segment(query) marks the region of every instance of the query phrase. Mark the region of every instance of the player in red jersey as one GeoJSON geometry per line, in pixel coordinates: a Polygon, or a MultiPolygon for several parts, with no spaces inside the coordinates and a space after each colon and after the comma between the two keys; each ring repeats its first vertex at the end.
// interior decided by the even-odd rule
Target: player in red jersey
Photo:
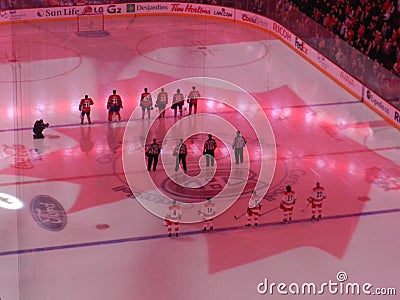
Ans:
{"type": "Polygon", "coordinates": [[[108,121],[111,122],[114,112],[117,116],[119,122],[121,119],[120,112],[121,111],[119,110],[123,108],[121,96],[116,93],[116,90],[113,90],[113,94],[109,96],[107,103],[107,109],[109,110],[108,115],[108,121]]]}
{"type": "Polygon", "coordinates": [[[159,113],[159,118],[165,118],[165,109],[168,102],[168,96],[167,92],[165,92],[164,88],[161,88],[161,90],[158,94],[157,96],[156,105],[154,106],[158,107],[159,113]]]}
{"type": "Polygon", "coordinates": [[[292,220],[292,215],[294,206],[296,202],[297,198],[295,191],[294,192],[289,184],[287,187],[286,185],[286,190],[283,195],[280,205],[280,207],[283,211],[284,217],[283,222],[286,223],[292,220]]]}
{"type": "Polygon", "coordinates": [[[192,89],[187,98],[188,98],[187,102],[189,103],[189,115],[191,115],[192,111],[192,107],[194,107],[194,114],[198,113],[197,112],[197,101],[201,96],[199,92],[199,91],[196,90],[195,86],[193,86],[192,89]]]}
{"type": "Polygon", "coordinates": [[[318,213],[318,219],[319,221],[322,217],[322,203],[323,201],[326,197],[325,189],[321,186],[319,182],[317,182],[315,187],[313,188],[310,196],[307,200],[311,203],[312,209],[312,218],[310,219],[314,220],[316,217],[316,213],[318,213]]]}
{"type": "Polygon", "coordinates": [[[142,119],[144,119],[145,113],[146,109],[147,110],[147,114],[149,119],[150,119],[150,112],[153,108],[153,104],[151,94],[149,93],[147,88],[144,88],[144,92],[141,95],[140,102],[140,106],[142,109],[142,119]]]}
{"type": "Polygon", "coordinates": [[[213,203],[211,198],[207,198],[207,202],[205,203],[204,204],[202,210],[198,213],[203,216],[204,222],[204,226],[203,231],[206,231],[208,226],[210,231],[214,230],[213,229],[213,219],[216,213],[215,207],[215,203],[213,203]]]}
{"type": "Polygon", "coordinates": [[[172,206],[171,204],[168,208],[168,213],[165,218],[164,220],[167,227],[168,235],[170,238],[172,235],[172,226],[174,226],[175,232],[175,236],[178,237],[179,233],[179,221],[180,221],[182,217],[182,213],[181,208],[177,203],[176,201],[173,201],[172,206]]]}
{"type": "Polygon", "coordinates": [[[87,96],[86,94],[84,98],[80,100],[79,109],[80,112],[81,110],[81,124],[85,123],[84,122],[84,117],[86,114],[88,122],[90,125],[91,123],[91,116],[90,118],[91,107],[94,103],[92,99],[87,96]]]}
{"type": "Polygon", "coordinates": [[[180,89],[177,89],[176,93],[173,96],[173,100],[171,108],[172,109],[174,110],[174,117],[178,116],[177,115],[177,110],[179,107],[179,112],[181,117],[183,113],[184,98],[185,99],[183,94],[181,93],[180,89]]]}
{"type": "Polygon", "coordinates": [[[257,197],[256,193],[253,189],[251,198],[249,201],[247,211],[247,215],[248,221],[246,225],[247,226],[251,226],[252,221],[253,221],[255,226],[258,226],[258,217],[260,216],[262,205],[262,198],[257,197]]]}

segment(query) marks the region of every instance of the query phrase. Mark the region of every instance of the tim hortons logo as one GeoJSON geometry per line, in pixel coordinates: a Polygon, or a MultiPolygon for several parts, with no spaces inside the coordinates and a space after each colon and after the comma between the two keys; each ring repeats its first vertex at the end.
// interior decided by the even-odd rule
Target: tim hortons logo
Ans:
{"type": "Polygon", "coordinates": [[[209,9],[205,9],[201,6],[197,6],[190,4],[188,4],[184,7],[179,4],[175,3],[172,3],[171,6],[171,11],[174,12],[192,13],[201,14],[211,15],[211,11],[209,9]]]}
{"type": "Polygon", "coordinates": [[[30,205],[31,213],[34,219],[38,225],[47,230],[52,231],[61,231],[66,226],[67,222],[67,216],[65,211],[62,205],[57,201],[53,198],[47,195],[39,195],[32,200],[30,205]]]}

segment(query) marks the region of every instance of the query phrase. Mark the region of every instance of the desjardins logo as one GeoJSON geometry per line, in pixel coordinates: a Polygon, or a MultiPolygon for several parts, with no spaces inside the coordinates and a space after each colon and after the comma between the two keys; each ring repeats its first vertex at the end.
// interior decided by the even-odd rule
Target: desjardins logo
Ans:
{"type": "Polygon", "coordinates": [[[135,4],[127,4],[126,8],[126,12],[129,13],[135,12],[136,9],[135,4]]]}

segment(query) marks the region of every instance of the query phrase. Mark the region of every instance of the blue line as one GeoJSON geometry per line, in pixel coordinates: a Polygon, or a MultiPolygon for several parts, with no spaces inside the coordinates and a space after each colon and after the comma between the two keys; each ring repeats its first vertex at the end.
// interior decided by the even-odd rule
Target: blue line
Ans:
{"type": "MultiPolygon", "coordinates": [[[[293,106],[279,107],[279,109],[292,108],[318,107],[329,106],[343,105],[352,104],[357,104],[362,103],[361,101],[357,100],[356,101],[338,102],[310,104],[296,105],[293,106]]],[[[0,129],[0,133],[7,132],[15,132],[19,131],[32,130],[33,126],[31,127],[14,128],[8,129],[0,129]]],[[[67,124],[53,125],[48,128],[55,128],[76,127],[80,127],[83,125],[76,123],[72,123],[74,124],[67,124]]],[[[104,122],[93,122],[92,125],[108,124],[110,122],[106,121],[102,121],[104,122]]],[[[273,108],[268,107],[266,108],[262,108],[268,110],[272,110],[273,108]]],[[[129,121],[131,120],[127,120],[123,121],[120,121],[120,123],[124,123],[129,121]]],[[[220,112],[220,114],[229,113],[231,112],[220,112]]]]}
{"type": "MultiPolygon", "coordinates": [[[[107,245],[118,244],[130,242],[134,242],[170,238],[165,234],[160,234],[156,235],[152,235],[139,237],[135,237],[111,240],[92,242],[64,245],[46,247],[26,249],[8,251],[0,252],[0,256],[5,256],[26,254],[52,251],[68,249],[74,249],[88,247],[107,245]]],[[[395,209],[393,209],[356,213],[346,214],[324,217],[323,220],[336,220],[364,216],[380,215],[394,213],[400,213],[400,207],[395,209]]],[[[235,226],[233,227],[229,227],[214,229],[214,232],[221,232],[241,230],[246,230],[246,227],[242,226],[235,226]]],[[[258,227],[263,227],[282,226],[283,222],[274,222],[272,223],[266,223],[258,225],[258,227]]],[[[205,232],[196,230],[197,231],[191,231],[180,233],[180,236],[189,236],[201,234],[205,232]]],[[[311,222],[310,219],[300,219],[290,222],[293,223],[307,223],[311,222]]]]}
{"type": "Polygon", "coordinates": [[[279,107],[279,109],[292,108],[299,108],[312,107],[316,107],[333,106],[342,105],[355,104],[359,104],[363,103],[359,100],[354,100],[356,101],[337,102],[325,103],[307,104],[298,105],[283,107],[279,107]]]}

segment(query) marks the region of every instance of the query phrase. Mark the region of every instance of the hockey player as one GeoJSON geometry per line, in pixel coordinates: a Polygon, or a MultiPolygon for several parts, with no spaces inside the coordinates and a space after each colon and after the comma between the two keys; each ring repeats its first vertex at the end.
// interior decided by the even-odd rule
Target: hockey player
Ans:
{"type": "Polygon", "coordinates": [[[237,131],[237,135],[234,140],[232,146],[233,150],[234,148],[235,156],[235,164],[243,163],[243,149],[247,143],[245,138],[241,136],[240,131],[237,131]]]}
{"type": "Polygon", "coordinates": [[[177,115],[177,110],[179,107],[179,112],[181,117],[183,113],[184,98],[185,99],[183,94],[181,93],[180,89],[177,89],[176,93],[173,96],[173,100],[171,108],[174,110],[174,117],[178,116],[177,115]]]}
{"type": "Polygon", "coordinates": [[[150,112],[153,108],[153,104],[151,94],[149,93],[147,88],[144,88],[144,92],[141,95],[140,102],[140,106],[142,109],[142,119],[144,119],[145,113],[146,109],[147,110],[147,114],[149,119],[150,119],[150,112]]]}
{"type": "Polygon", "coordinates": [[[201,96],[199,92],[199,91],[196,90],[195,86],[193,86],[191,92],[189,93],[187,102],[189,103],[189,115],[191,115],[192,111],[192,105],[194,108],[194,114],[198,113],[197,112],[197,101],[201,96]]]}
{"type": "Polygon", "coordinates": [[[155,106],[158,107],[159,113],[159,118],[165,118],[165,109],[168,102],[168,96],[167,92],[164,91],[164,88],[161,88],[161,91],[158,93],[156,102],[155,106]]]}
{"type": "Polygon", "coordinates": [[[121,96],[116,93],[116,89],[115,91],[114,89],[112,95],[109,96],[107,103],[107,109],[109,110],[108,115],[108,121],[111,122],[114,112],[117,116],[119,122],[121,119],[120,112],[121,111],[119,110],[123,108],[121,96]]]}
{"type": "Polygon", "coordinates": [[[246,225],[247,226],[251,226],[251,225],[253,221],[255,226],[258,226],[258,219],[260,215],[262,206],[262,198],[260,198],[256,195],[256,191],[254,190],[253,189],[252,194],[252,195],[249,201],[247,211],[247,217],[248,221],[246,225]]]}
{"type": "Polygon", "coordinates": [[[181,208],[177,203],[176,201],[173,201],[172,206],[171,204],[168,208],[168,212],[164,220],[167,227],[168,235],[170,238],[172,235],[172,228],[174,225],[175,235],[177,238],[179,234],[179,221],[181,220],[182,216],[181,208]]]}
{"type": "Polygon", "coordinates": [[[41,119],[36,121],[35,122],[33,128],[34,135],[33,136],[34,139],[43,139],[44,137],[43,133],[42,133],[45,128],[49,127],[49,123],[44,123],[43,119],[41,119]]]}
{"type": "Polygon", "coordinates": [[[79,109],[80,112],[81,110],[81,124],[85,123],[84,122],[84,117],[86,114],[88,122],[90,125],[91,123],[91,116],[90,118],[91,107],[94,103],[92,99],[87,96],[86,94],[84,98],[80,100],[79,109]]]}
{"type": "Polygon", "coordinates": [[[286,223],[292,220],[292,215],[294,206],[296,202],[297,198],[296,194],[292,189],[290,185],[288,185],[287,187],[286,185],[286,190],[283,195],[280,205],[280,207],[283,211],[284,217],[283,222],[286,223]]]}
{"type": "Polygon", "coordinates": [[[213,139],[211,134],[208,134],[208,138],[205,142],[204,144],[203,155],[206,155],[206,165],[207,167],[211,164],[212,167],[214,165],[214,161],[215,149],[217,148],[217,144],[215,140],[213,139]]]}
{"type": "Polygon", "coordinates": [[[187,154],[187,147],[183,140],[184,139],[180,139],[180,143],[175,147],[173,154],[176,158],[175,171],[176,173],[178,171],[180,162],[182,162],[182,166],[184,170],[184,172],[187,172],[186,158],[187,154]]]}
{"type": "Polygon", "coordinates": [[[150,171],[153,164],[153,171],[156,171],[156,169],[158,161],[158,157],[160,153],[161,149],[160,145],[158,144],[156,139],[154,137],[153,142],[154,143],[150,144],[150,145],[146,152],[146,155],[148,159],[148,165],[147,170],[150,171]]]}
{"type": "Polygon", "coordinates": [[[312,215],[311,219],[314,220],[316,219],[316,213],[318,213],[318,219],[319,221],[322,217],[322,203],[323,201],[326,197],[325,189],[321,186],[319,182],[317,182],[315,187],[312,190],[311,195],[307,200],[311,203],[312,209],[312,215]]]}
{"type": "Polygon", "coordinates": [[[211,198],[207,198],[207,201],[203,206],[202,210],[198,212],[202,215],[202,216],[204,220],[204,226],[203,231],[207,231],[207,227],[209,227],[209,231],[213,231],[213,219],[216,213],[215,208],[215,203],[213,203],[211,198]]]}

